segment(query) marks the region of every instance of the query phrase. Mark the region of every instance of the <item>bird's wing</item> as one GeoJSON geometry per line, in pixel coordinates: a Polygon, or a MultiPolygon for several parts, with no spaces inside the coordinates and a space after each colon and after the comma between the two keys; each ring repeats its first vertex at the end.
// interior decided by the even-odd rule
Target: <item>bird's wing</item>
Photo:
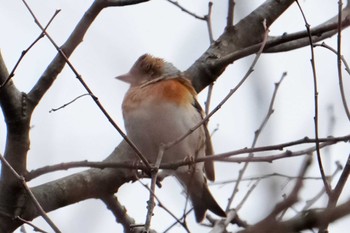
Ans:
{"type": "MultiPolygon", "coordinates": [[[[205,114],[201,106],[196,98],[197,94],[189,80],[184,78],[179,78],[179,80],[182,84],[186,86],[192,94],[194,98],[193,97],[194,100],[193,105],[200,115],[202,120],[204,119],[205,115],[205,114]]],[[[205,132],[205,148],[206,146],[205,153],[207,155],[213,155],[214,153],[210,135],[210,134],[207,127],[208,120],[203,123],[203,127],[205,132]]],[[[210,181],[214,181],[215,179],[215,174],[214,165],[213,161],[209,160],[208,160],[204,162],[204,167],[206,175],[206,176],[210,181]]]]}
{"type": "MultiPolygon", "coordinates": [[[[207,125],[208,121],[207,121],[203,123],[203,126],[205,134],[205,154],[208,155],[213,155],[214,153],[212,144],[210,134],[208,130],[207,125]]],[[[206,175],[206,176],[210,181],[214,181],[215,179],[215,175],[214,164],[212,160],[206,160],[204,163],[204,167],[206,175]]],[[[204,119],[204,113],[201,107],[196,98],[195,99],[194,106],[200,114],[202,119],[204,119]]]]}

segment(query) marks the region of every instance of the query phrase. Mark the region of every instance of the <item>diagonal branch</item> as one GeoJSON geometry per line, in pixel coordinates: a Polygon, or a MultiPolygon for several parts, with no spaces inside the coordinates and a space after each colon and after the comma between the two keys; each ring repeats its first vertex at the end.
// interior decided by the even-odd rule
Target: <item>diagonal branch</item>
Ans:
{"type": "MultiPolygon", "coordinates": [[[[309,45],[308,32],[306,30],[288,34],[284,34],[281,36],[270,39],[275,40],[274,45],[266,50],[264,51],[269,53],[289,51],[309,45]]],[[[339,24],[338,20],[338,16],[336,16],[310,29],[310,31],[314,43],[321,41],[334,35],[338,32],[338,28],[339,24]]],[[[341,15],[341,28],[342,30],[350,25],[350,3],[342,10],[341,15]]]]}
{"type": "Polygon", "coordinates": [[[206,17],[204,16],[200,16],[190,11],[178,3],[177,1],[168,0],[166,1],[172,4],[177,7],[182,11],[197,19],[202,20],[206,20],[206,17]]]}
{"type": "Polygon", "coordinates": [[[122,205],[121,204],[118,199],[115,195],[110,195],[102,198],[101,199],[106,205],[108,209],[112,212],[116,219],[116,221],[122,225],[124,229],[124,233],[131,233],[133,232],[131,228],[131,226],[135,224],[135,220],[131,217],[128,214],[126,208],[122,205]]]}
{"type": "MultiPolygon", "coordinates": [[[[70,36],[66,41],[61,47],[55,46],[58,51],[57,55],[55,57],[41,76],[37,82],[28,94],[28,96],[31,100],[34,106],[36,106],[51,86],[56,79],[58,75],[62,70],[67,62],[65,58],[69,58],[73,52],[83,40],[83,38],[96,17],[100,13],[103,8],[101,1],[95,1],[86,12],[73,31],[70,36]]],[[[44,27],[36,20],[37,25],[39,26],[42,31],[48,38],[52,43],[53,40],[45,31],[44,27]]],[[[35,19],[34,13],[30,10],[29,6],[25,3],[28,9],[31,13],[35,19]]]]}
{"type": "MultiPolygon", "coordinates": [[[[34,19],[36,23],[47,37],[58,52],[55,59],[57,58],[61,59],[61,69],[63,69],[64,65],[67,64],[76,76],[78,80],[88,93],[101,111],[107,119],[123,138],[130,146],[136,153],[143,163],[151,170],[151,166],[147,160],[139,150],[115,122],[104,107],[99,100],[94,94],[70,61],[68,59],[71,53],[72,53],[79,43],[75,44],[73,47],[67,46],[67,49],[71,49],[71,51],[67,53],[65,46],[67,43],[72,41],[68,39],[61,49],[52,38],[45,30],[38,20],[25,0],[22,0],[31,14],[34,19]]],[[[88,11],[95,12],[94,17],[83,17],[79,23],[74,31],[78,31],[78,37],[81,43],[82,39],[88,28],[92,23],[94,19],[103,8],[107,6],[106,2],[102,2],[97,0],[92,5],[88,11]],[[84,33],[80,33],[79,26],[81,22],[84,22],[84,18],[90,19],[89,23],[86,25],[84,33]]],[[[54,81],[58,74],[57,72],[55,78],[52,77],[50,85],[46,86],[47,89],[41,87],[40,83],[41,77],[33,89],[35,90],[33,95],[33,90],[28,94],[35,107],[37,105],[42,97],[54,81]],[[37,87],[39,83],[39,90],[37,87]]],[[[85,13],[85,16],[90,15],[87,13],[85,13]]],[[[112,1],[114,3],[121,1],[112,1]]]]}
{"type": "MultiPolygon", "coordinates": [[[[197,92],[199,92],[219,77],[228,65],[235,60],[232,60],[224,64],[211,65],[218,59],[239,50],[262,42],[265,30],[265,29],[262,23],[266,19],[266,27],[269,28],[272,23],[292,4],[294,3],[294,0],[282,0],[278,1],[272,0],[267,0],[250,14],[236,24],[235,26],[227,27],[225,32],[203,53],[201,57],[196,60],[185,72],[185,73],[192,82],[197,92]]],[[[261,45],[258,45],[256,49],[249,54],[252,54],[258,51],[261,45]]]]}
{"type": "MultiPolygon", "coordinates": [[[[69,58],[74,51],[82,41],[87,31],[95,19],[102,10],[107,7],[116,6],[121,6],[132,5],[149,1],[147,0],[95,0],[88,10],[85,13],[81,20],[80,20],[71,34],[64,44],[60,47],[56,45],[58,52],[47,68],[29,93],[29,96],[34,106],[36,106],[55,80],[64,67],[67,62],[66,58],[69,58]]],[[[43,33],[47,36],[47,34],[44,27],[36,20],[37,25],[39,26],[43,33]]],[[[48,38],[51,42],[54,42],[52,38],[49,35],[48,38]]],[[[31,12],[31,13],[35,19],[35,15],[31,12]]],[[[24,0],[22,1],[27,5],[24,0]]]]}
{"type": "Polygon", "coordinates": [[[11,166],[4,157],[0,154],[0,160],[11,172],[22,184],[24,188],[30,197],[31,200],[37,210],[44,219],[56,233],[61,233],[61,231],[59,229],[48,216],[45,212],[41,205],[35,197],[32,192],[29,188],[23,176],[19,175],[11,166]]]}
{"type": "MultiPolygon", "coordinates": [[[[14,83],[10,80],[9,80],[6,86],[2,87],[0,91],[0,105],[4,114],[5,120],[8,121],[13,117],[13,113],[17,111],[16,109],[20,107],[20,103],[21,95],[20,91],[15,87],[14,83]]],[[[0,52],[0,81],[1,83],[5,83],[9,76],[9,73],[6,66],[2,56],[1,51],[0,52]]]]}
{"type": "MultiPolygon", "coordinates": [[[[264,118],[259,128],[255,132],[254,138],[252,143],[251,148],[255,148],[256,145],[259,137],[261,133],[274,111],[274,109],[273,109],[276,96],[280,85],[284,78],[287,74],[285,71],[279,81],[275,83],[275,87],[269,106],[267,113],[264,118]]],[[[236,194],[238,193],[240,181],[242,180],[244,174],[248,167],[249,163],[250,162],[246,162],[241,169],[238,174],[238,178],[231,195],[228,199],[228,203],[227,206],[226,211],[228,211],[233,201],[236,194]]],[[[248,158],[252,158],[254,157],[254,153],[249,153],[248,158]]],[[[238,209],[237,207],[236,210],[238,209]]]]}
{"type": "MultiPolygon", "coordinates": [[[[30,50],[32,49],[37,42],[45,36],[45,33],[43,32],[41,32],[39,36],[24,50],[22,52],[20,57],[11,71],[8,77],[0,86],[0,90],[14,77],[16,69],[18,67],[22,60],[29,51],[30,50]]],[[[61,10],[56,10],[55,12],[47,24],[44,29],[44,31],[46,31],[49,26],[53,21],[53,20],[57,15],[60,11],[61,10]]]]}
{"type": "Polygon", "coordinates": [[[256,232],[263,233],[272,232],[272,230],[275,232],[297,232],[295,231],[291,231],[293,228],[283,231],[279,230],[278,228],[277,215],[281,213],[283,211],[287,209],[297,202],[300,190],[303,185],[303,178],[305,175],[307,170],[310,166],[312,157],[308,154],[305,158],[305,159],[299,172],[299,174],[295,184],[292,190],[288,196],[282,201],[276,204],[276,205],[269,215],[264,219],[245,231],[241,231],[243,232],[250,233],[256,232]],[[273,229],[270,228],[274,225],[273,229]],[[276,228],[277,225],[277,230],[276,228]]]}
{"type": "MultiPolygon", "coordinates": [[[[241,58],[255,53],[259,50],[263,36],[263,28],[260,26],[262,19],[266,18],[268,27],[295,1],[291,0],[280,0],[282,1],[267,0],[249,15],[232,27],[228,27],[224,33],[184,72],[192,82],[198,93],[211,83],[215,81],[223,72],[228,65],[241,58]]],[[[309,41],[308,32],[303,31],[290,34],[284,34],[278,37],[270,37],[267,42],[265,47],[264,52],[279,52],[291,50],[309,45],[309,41]]],[[[330,37],[338,32],[338,18],[337,16],[330,19],[310,30],[312,35],[313,42],[317,42],[330,37]]],[[[350,3],[342,10],[342,30],[350,25],[350,3]]]]}
{"type": "MultiPolygon", "coordinates": [[[[77,202],[92,198],[99,198],[114,194],[123,183],[137,179],[136,178],[134,171],[129,169],[124,169],[107,168],[103,169],[91,169],[68,176],[31,188],[32,192],[44,210],[48,212],[73,204],[77,202]]],[[[130,161],[130,157],[136,156],[124,140],[110,155],[107,159],[103,161],[108,162],[114,161],[117,162],[130,161]]],[[[40,213],[32,202],[25,199],[26,205],[22,211],[21,218],[28,220],[32,220],[40,215],[40,213]]],[[[11,232],[24,223],[20,221],[9,221],[13,219],[0,217],[0,232],[11,232]]]]}
{"type": "Polygon", "coordinates": [[[312,37],[310,30],[310,25],[307,20],[305,15],[298,1],[299,0],[296,0],[296,2],[304,20],[306,29],[308,33],[308,35],[311,53],[311,63],[313,78],[314,103],[314,131],[316,142],[315,141],[316,150],[316,154],[320,172],[325,188],[327,194],[330,195],[331,189],[326,177],[324,170],[320,151],[319,132],[319,109],[318,88],[318,82],[316,68],[316,63],[315,59],[313,42],[312,37]]]}

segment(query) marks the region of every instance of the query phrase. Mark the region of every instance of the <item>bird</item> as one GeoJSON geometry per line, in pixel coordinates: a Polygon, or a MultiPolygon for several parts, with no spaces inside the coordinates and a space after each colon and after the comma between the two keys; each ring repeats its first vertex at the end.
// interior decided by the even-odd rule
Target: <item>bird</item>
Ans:
{"type": "MultiPolygon", "coordinates": [[[[130,86],[124,97],[122,104],[122,111],[127,137],[131,140],[150,163],[154,164],[157,158],[159,152],[160,146],[172,142],[185,134],[192,128],[204,119],[204,114],[197,100],[197,94],[188,78],[182,73],[172,64],[149,54],[141,55],[126,74],[118,76],[116,78],[129,84],[130,86]]],[[[226,217],[225,213],[213,197],[207,185],[207,179],[214,181],[215,177],[213,161],[207,161],[179,167],[174,171],[166,171],[166,173],[174,176],[184,188],[186,194],[191,200],[197,222],[202,222],[206,215],[206,211],[208,210],[221,217],[226,217]]],[[[204,123],[181,141],[164,151],[161,163],[167,163],[191,160],[213,154],[213,149],[209,133],[205,123],[204,123]]]]}

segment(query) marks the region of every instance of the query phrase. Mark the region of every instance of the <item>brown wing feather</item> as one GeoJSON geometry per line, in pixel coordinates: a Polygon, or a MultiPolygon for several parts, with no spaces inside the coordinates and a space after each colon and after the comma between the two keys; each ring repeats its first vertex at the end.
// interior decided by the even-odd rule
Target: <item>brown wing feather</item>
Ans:
{"type": "MultiPolygon", "coordinates": [[[[206,121],[203,125],[205,133],[205,141],[206,151],[205,149],[206,155],[213,155],[214,153],[212,144],[210,134],[207,127],[207,123],[206,121]]],[[[204,162],[204,167],[207,179],[211,180],[209,181],[214,181],[215,179],[215,174],[214,165],[213,161],[209,160],[208,160],[204,162]]],[[[201,115],[202,119],[204,118],[204,113],[200,105],[197,100],[196,98],[195,100],[194,107],[196,108],[201,115]]]]}
{"type": "MultiPolygon", "coordinates": [[[[193,95],[195,100],[193,104],[193,105],[197,110],[200,114],[202,119],[204,119],[204,112],[201,106],[198,102],[196,98],[197,93],[196,92],[191,84],[192,83],[188,80],[183,78],[179,78],[179,81],[188,88],[193,95]]],[[[206,121],[203,125],[205,133],[205,137],[206,155],[213,155],[214,153],[212,144],[210,134],[207,128],[207,123],[206,121]]],[[[207,179],[211,180],[209,181],[214,181],[215,179],[215,174],[214,165],[213,161],[208,160],[204,162],[204,167],[207,179]]]]}

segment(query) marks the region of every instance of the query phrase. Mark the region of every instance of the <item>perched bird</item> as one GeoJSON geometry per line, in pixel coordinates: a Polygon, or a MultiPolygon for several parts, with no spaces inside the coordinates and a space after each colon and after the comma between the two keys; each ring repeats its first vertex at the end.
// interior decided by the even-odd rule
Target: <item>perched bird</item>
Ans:
{"type": "MultiPolygon", "coordinates": [[[[171,63],[166,62],[162,59],[145,54],[137,60],[128,73],[117,77],[117,78],[130,84],[130,87],[125,96],[122,105],[125,128],[128,136],[150,163],[155,163],[161,144],[165,144],[173,141],[187,133],[190,129],[203,120],[203,112],[199,104],[196,99],[196,93],[189,80],[184,77],[171,63]]],[[[224,217],[225,213],[217,203],[211,194],[207,185],[206,178],[213,181],[215,179],[213,161],[208,161],[186,166],[178,167],[174,172],[168,171],[180,181],[191,201],[193,206],[197,223],[204,219],[207,210],[224,217]]],[[[171,147],[165,151],[162,159],[162,163],[166,163],[187,160],[193,160],[213,153],[210,136],[204,123],[183,140],[171,147]]]]}

